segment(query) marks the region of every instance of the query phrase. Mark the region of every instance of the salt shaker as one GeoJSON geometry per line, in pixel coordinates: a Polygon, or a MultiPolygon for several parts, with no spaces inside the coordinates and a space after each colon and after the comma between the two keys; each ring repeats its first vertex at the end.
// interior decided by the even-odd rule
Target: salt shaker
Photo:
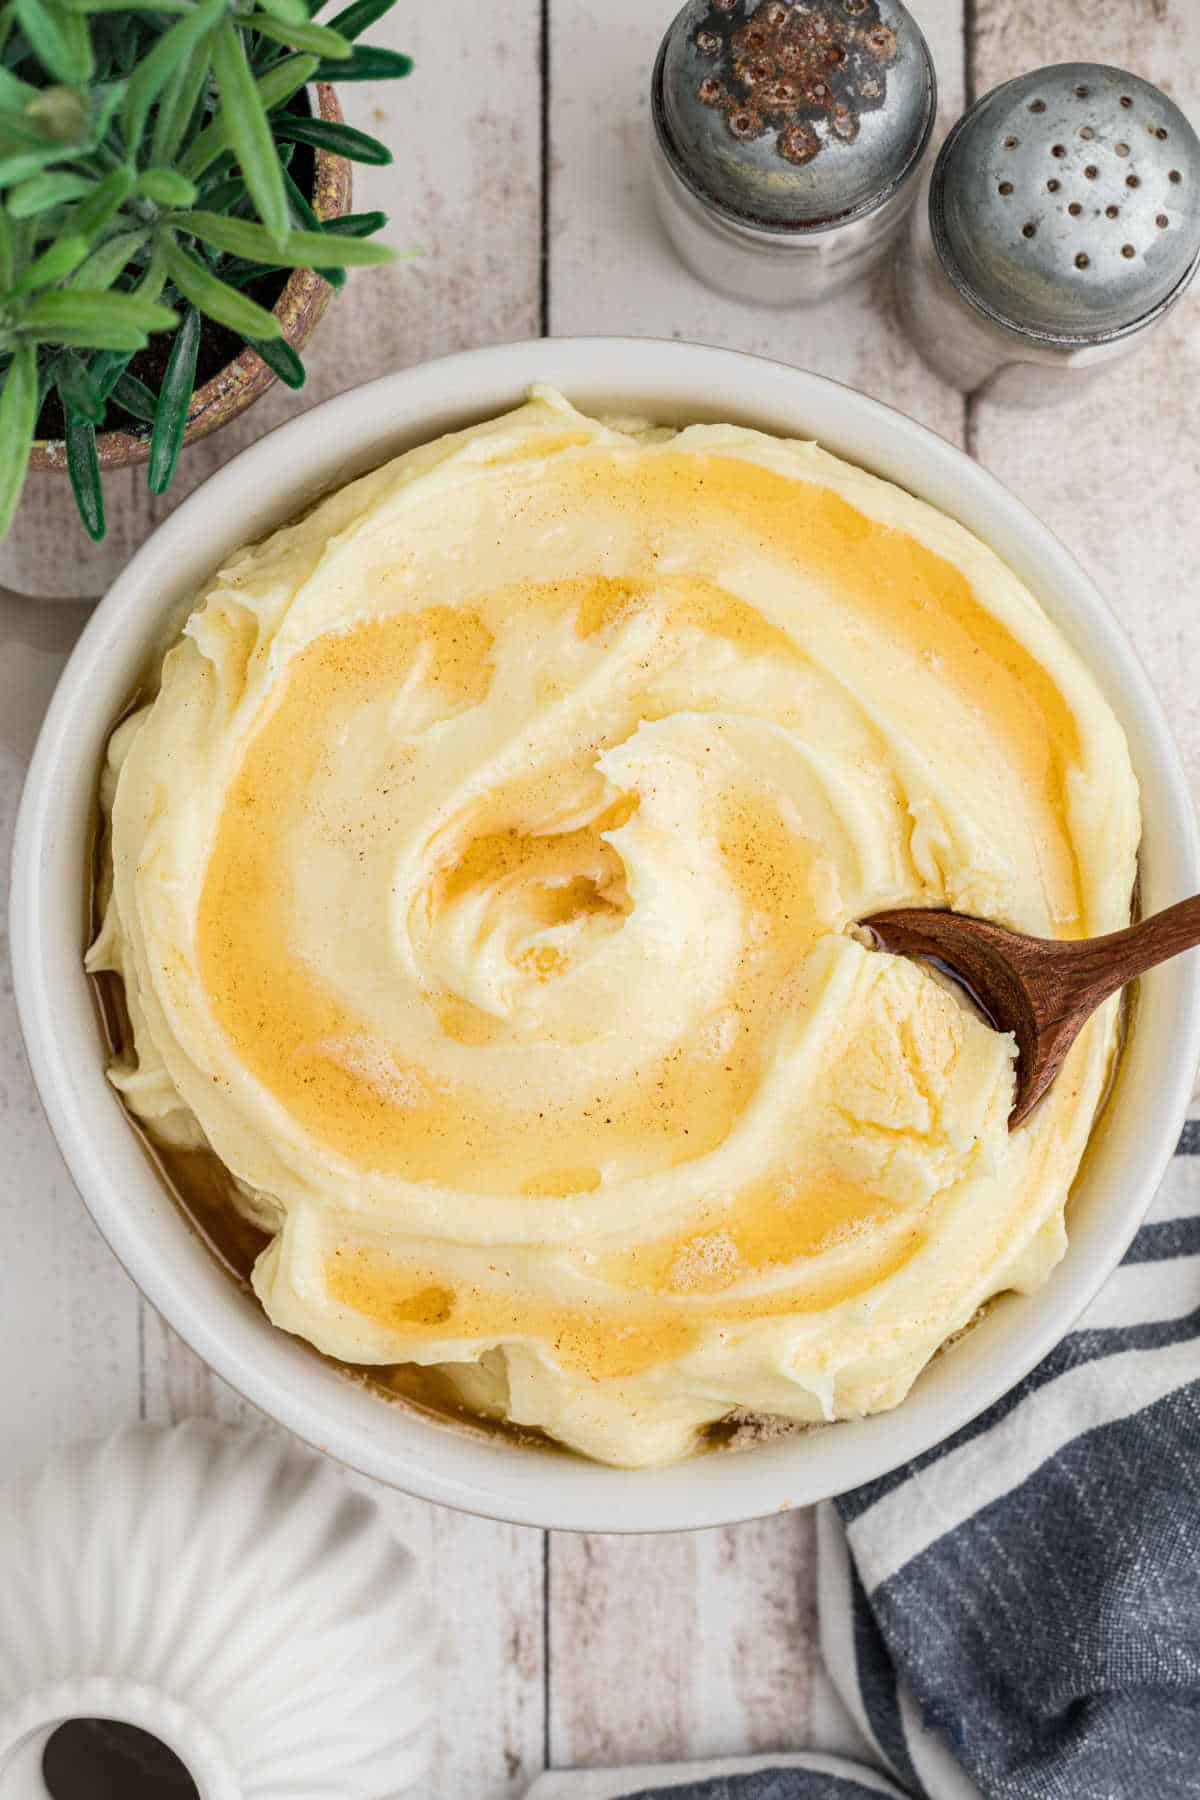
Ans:
{"type": "Polygon", "coordinates": [[[1144,341],[1184,292],[1200,259],[1200,140],[1179,108],[1154,85],[1119,68],[1072,62],[1042,69],[1000,85],[969,110],[946,139],[914,214],[899,277],[901,312],[921,354],[949,383],[1014,407],[1055,403],[1144,341]]]}
{"type": "Polygon", "coordinates": [[[925,37],[900,0],[689,0],[666,33],[654,67],[651,101],[655,192],[664,224],[682,259],[707,283],[735,297],[773,306],[815,303],[860,277],[894,245],[911,208],[935,113],[936,83],[925,37]]]}

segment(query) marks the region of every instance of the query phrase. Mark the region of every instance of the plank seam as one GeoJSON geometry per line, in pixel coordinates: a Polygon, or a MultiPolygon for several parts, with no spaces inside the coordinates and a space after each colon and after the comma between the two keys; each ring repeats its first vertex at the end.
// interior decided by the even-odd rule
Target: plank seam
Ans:
{"type": "MultiPolygon", "coordinates": [[[[978,31],[977,0],[962,0],[963,70],[965,109],[969,109],[977,99],[978,73],[976,52],[978,31]]],[[[969,392],[963,395],[963,439],[965,452],[974,460],[978,460],[977,402],[974,394],[969,392]]]]}
{"type": "Polygon", "coordinates": [[[541,0],[539,40],[540,118],[540,242],[539,265],[539,330],[542,337],[550,336],[551,292],[550,287],[551,127],[551,39],[550,0],[541,0]]]}
{"type": "Polygon", "coordinates": [[[543,1765],[545,1769],[551,1768],[552,1734],[551,1695],[551,1537],[549,1530],[542,1533],[543,1543],[543,1592],[542,1596],[543,1628],[542,1696],[543,1700],[543,1765]]]}
{"type": "Polygon", "coordinates": [[[973,105],[977,97],[978,76],[976,54],[978,28],[977,13],[977,0],[963,0],[962,22],[963,36],[963,71],[965,103],[967,110],[973,105]]]}
{"type": "Polygon", "coordinates": [[[137,1344],[138,1366],[138,1414],[140,1422],[146,1422],[148,1415],[148,1376],[146,1346],[146,1317],[147,1301],[138,1293],[137,1300],[137,1344]]]}

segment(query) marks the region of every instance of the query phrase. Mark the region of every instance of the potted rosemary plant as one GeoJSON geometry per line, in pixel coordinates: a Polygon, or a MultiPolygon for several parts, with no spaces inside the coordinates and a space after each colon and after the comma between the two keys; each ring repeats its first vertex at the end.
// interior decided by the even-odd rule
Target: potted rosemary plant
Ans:
{"type": "Polygon", "coordinates": [[[388,261],[394,252],[370,240],[386,223],[385,214],[350,212],[350,162],[388,163],[386,146],[343,123],[331,82],[401,77],[411,65],[400,53],[356,42],[395,0],[355,0],[326,25],[313,19],[319,0],[81,0],[0,0],[0,538],[12,522],[28,467],[67,470],[83,524],[95,540],[105,535],[101,469],[145,461],[152,492],[168,489],[183,444],[228,421],[277,378],[296,388],[305,380],[299,351],[349,267],[388,261]]]}

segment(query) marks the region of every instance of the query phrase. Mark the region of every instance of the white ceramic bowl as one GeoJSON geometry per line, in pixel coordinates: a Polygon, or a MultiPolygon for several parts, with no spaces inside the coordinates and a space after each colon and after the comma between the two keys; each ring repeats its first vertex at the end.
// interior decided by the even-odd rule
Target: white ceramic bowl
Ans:
{"type": "Polygon", "coordinates": [[[98,768],[108,735],[168,610],[201,585],[223,556],[282,522],[315,497],[410,446],[515,406],[533,381],[552,382],[586,410],[647,416],[664,423],[727,419],[787,435],[816,438],[834,452],[897,482],[962,521],[1006,559],[1089,662],[1127,731],[1143,799],[1142,906],[1152,912],[1200,887],[1191,799],[1168,729],[1141,667],[1095,588],[1061,544],[996,481],[949,444],[889,408],[820,377],[734,352],[674,342],[610,338],[535,342],[482,350],[385,377],[309,411],[244,452],[182,504],[148,541],[96,610],[57,688],[30,770],[18,825],[12,895],[13,956],[20,1013],[31,1063],[52,1128],[96,1223],[143,1292],[207,1363],[265,1412],[346,1463],[416,1495],[513,1521],[568,1529],[652,1530],[710,1526],[812,1502],[872,1479],[954,1431],[1020,1379],[1063,1335],[1121,1257],[1161,1179],[1184,1117],[1200,1039],[1200,959],[1192,958],[1146,977],[1116,1092],[1077,1189],[1068,1255],[1038,1294],[1006,1298],[924,1373],[896,1411],[660,1470],[630,1473],[484,1439],[373,1396],[271,1324],[228,1279],[157,1180],[104,1076],[104,1053],[83,965],[85,864],[98,768]]]}

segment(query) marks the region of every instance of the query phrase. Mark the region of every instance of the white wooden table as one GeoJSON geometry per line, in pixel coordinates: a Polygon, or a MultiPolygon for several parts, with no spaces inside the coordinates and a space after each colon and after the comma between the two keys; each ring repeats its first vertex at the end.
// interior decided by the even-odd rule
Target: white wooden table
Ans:
{"type": "MultiPolygon", "coordinates": [[[[233,428],[187,453],[183,490],[292,409],[385,370],[476,344],[555,334],[619,332],[705,340],[763,353],[833,375],[908,411],[980,458],[1059,532],[1102,584],[1150,669],[1200,789],[1200,432],[1200,297],[1181,306],[1153,345],[1080,400],[1050,414],[1022,415],[965,403],[921,366],[895,321],[887,273],[869,290],[814,312],[761,312],[714,296],[676,264],[651,215],[646,156],[648,68],[673,0],[440,0],[434,7],[397,7],[385,35],[418,59],[408,83],[345,92],[346,115],[394,145],[394,167],[360,173],[356,202],[390,211],[393,242],[423,247],[421,261],[352,280],[315,339],[304,395],[277,390],[233,428]]],[[[396,1496],[396,1522],[425,1564],[441,1625],[441,1700],[432,1800],[495,1800],[519,1795],[543,1768],[803,1747],[834,1730],[815,1654],[813,1519],[800,1513],[728,1530],[655,1538],[576,1537],[497,1525],[396,1496]]],[[[49,1139],[19,1046],[5,952],[0,985],[0,1470],[32,1466],[55,1444],[141,1417],[164,1422],[199,1412],[240,1419],[250,1411],[202,1367],[140,1299],[92,1228],[49,1139]]],[[[1161,84],[1200,121],[1200,0],[909,0],[935,50],[945,127],[970,97],[1035,64],[1089,57],[1127,65],[1161,84]]],[[[40,581],[45,592],[95,591],[104,570],[77,566],[65,494],[47,481],[30,492],[17,536],[0,555],[0,582],[40,581]]],[[[140,470],[109,483],[110,565],[118,564],[166,503],[149,501],[140,470]]],[[[19,758],[0,751],[0,854],[6,859],[21,776],[19,758]]]]}

